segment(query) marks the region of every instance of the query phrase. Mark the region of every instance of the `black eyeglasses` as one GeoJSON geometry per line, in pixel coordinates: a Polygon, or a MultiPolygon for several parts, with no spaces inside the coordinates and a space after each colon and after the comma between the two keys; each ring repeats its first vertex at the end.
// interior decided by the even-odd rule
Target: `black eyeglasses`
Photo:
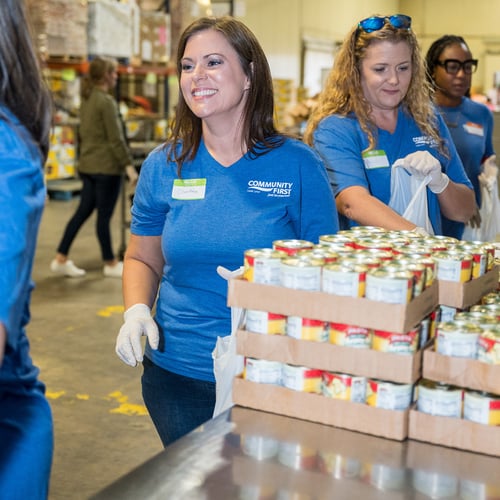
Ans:
{"type": "Polygon", "coordinates": [[[363,20],[358,23],[358,29],[361,29],[367,33],[371,33],[378,30],[382,29],[387,21],[392,26],[397,29],[405,29],[409,30],[411,27],[411,17],[401,14],[397,14],[390,16],[375,16],[367,18],[363,20]]]}
{"type": "Polygon", "coordinates": [[[470,59],[463,62],[455,59],[447,59],[443,61],[437,61],[436,65],[443,67],[448,74],[456,75],[463,68],[464,73],[468,75],[474,73],[477,69],[478,63],[478,59],[470,59]]]}

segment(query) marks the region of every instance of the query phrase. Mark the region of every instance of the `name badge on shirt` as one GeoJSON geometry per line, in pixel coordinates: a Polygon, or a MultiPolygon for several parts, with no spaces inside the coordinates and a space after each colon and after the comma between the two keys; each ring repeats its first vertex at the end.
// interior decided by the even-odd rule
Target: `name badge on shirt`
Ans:
{"type": "Polygon", "coordinates": [[[366,152],[362,155],[365,167],[365,169],[370,169],[385,168],[390,166],[388,159],[384,150],[373,150],[366,152]]]}
{"type": "Polygon", "coordinates": [[[463,126],[466,132],[470,134],[479,136],[483,137],[484,135],[484,127],[479,124],[474,123],[470,122],[466,122],[463,126]]]}
{"type": "Polygon", "coordinates": [[[172,198],[180,200],[197,200],[205,198],[206,186],[206,179],[204,178],[202,179],[175,179],[172,191],[172,198]]]}

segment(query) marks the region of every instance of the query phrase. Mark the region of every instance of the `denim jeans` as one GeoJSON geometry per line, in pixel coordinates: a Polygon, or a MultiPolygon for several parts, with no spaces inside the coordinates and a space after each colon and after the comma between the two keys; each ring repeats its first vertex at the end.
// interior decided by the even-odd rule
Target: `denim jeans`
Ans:
{"type": "Polygon", "coordinates": [[[190,378],[170,372],[159,367],[146,357],[143,358],[142,395],[150,416],[165,447],[212,418],[215,405],[215,383],[190,378]]]}
{"type": "Polygon", "coordinates": [[[54,445],[52,412],[48,402],[43,394],[43,390],[38,385],[34,387],[21,388],[17,391],[6,392],[0,388],[0,498],[5,499],[19,500],[23,499],[44,500],[48,498],[48,494],[54,445]]]}
{"type": "Polygon", "coordinates": [[[112,247],[110,227],[110,223],[113,212],[120,193],[121,179],[121,175],[85,174],[79,174],[83,184],[81,193],[79,206],[67,225],[57,251],[64,255],[68,255],[70,248],[80,229],[96,208],[97,210],[96,232],[101,251],[103,261],[110,261],[114,259],[114,253],[112,247]]]}

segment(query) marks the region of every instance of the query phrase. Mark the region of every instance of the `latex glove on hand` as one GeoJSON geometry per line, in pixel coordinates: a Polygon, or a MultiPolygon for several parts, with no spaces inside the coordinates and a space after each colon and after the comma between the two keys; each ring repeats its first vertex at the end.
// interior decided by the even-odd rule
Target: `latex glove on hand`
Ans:
{"type": "Polygon", "coordinates": [[[141,338],[143,335],[147,337],[149,344],[152,349],[157,350],[159,343],[159,334],[158,327],[151,315],[151,310],[147,305],[138,303],[132,306],[125,311],[124,316],[124,323],[120,329],[117,339],[115,350],[119,358],[128,365],[134,367],[143,360],[143,352],[141,342],[141,338]]]}
{"type": "Polygon", "coordinates": [[[448,176],[442,172],[440,162],[431,154],[427,151],[417,151],[406,156],[405,158],[399,159],[394,163],[394,166],[401,166],[407,170],[410,174],[423,178],[429,175],[430,179],[428,185],[429,188],[433,193],[438,194],[442,193],[446,188],[448,186],[449,180],[448,176]]]}
{"type": "Polygon", "coordinates": [[[492,155],[487,158],[486,158],[482,164],[482,173],[485,177],[489,179],[493,179],[497,178],[498,174],[498,167],[496,163],[496,155],[492,155]]]}

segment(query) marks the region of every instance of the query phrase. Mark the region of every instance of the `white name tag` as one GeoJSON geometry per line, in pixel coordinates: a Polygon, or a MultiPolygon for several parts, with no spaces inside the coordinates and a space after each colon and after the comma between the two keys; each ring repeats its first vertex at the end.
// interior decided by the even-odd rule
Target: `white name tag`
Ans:
{"type": "Polygon", "coordinates": [[[471,122],[466,122],[463,126],[466,131],[470,134],[479,136],[483,137],[484,135],[484,130],[482,126],[471,122]]]}
{"type": "Polygon", "coordinates": [[[180,200],[196,200],[205,198],[206,186],[206,179],[175,179],[172,191],[172,198],[180,200]]]}
{"type": "Polygon", "coordinates": [[[366,169],[372,169],[389,167],[389,162],[384,150],[372,150],[367,152],[363,153],[363,158],[364,164],[366,169]]]}

